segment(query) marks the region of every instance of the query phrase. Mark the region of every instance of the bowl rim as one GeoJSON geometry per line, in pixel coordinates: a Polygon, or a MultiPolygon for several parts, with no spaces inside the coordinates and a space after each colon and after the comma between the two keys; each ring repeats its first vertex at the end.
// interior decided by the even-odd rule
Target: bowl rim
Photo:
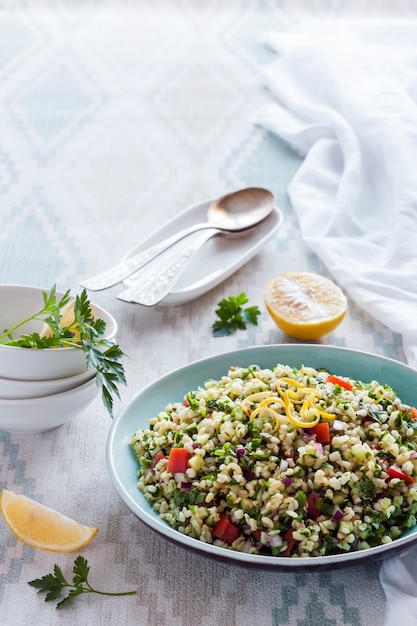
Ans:
{"type": "Polygon", "coordinates": [[[96,377],[96,372],[92,369],[88,369],[81,373],[71,376],[55,379],[27,380],[0,378],[0,400],[13,400],[17,402],[24,399],[35,399],[54,395],[77,388],[96,377]]]}
{"type": "MultiPolygon", "coordinates": [[[[88,387],[93,386],[95,383],[98,389],[96,376],[92,376],[94,377],[77,386],[67,390],[52,394],[47,394],[42,396],[31,398],[18,398],[8,399],[0,398],[0,408],[15,407],[19,405],[25,408],[30,405],[36,408],[44,403],[47,399],[51,399],[61,401],[74,394],[83,392],[88,387]]],[[[0,422],[1,424],[1,417],[0,422]]]]}
{"type": "MultiPolygon", "coordinates": [[[[5,376],[0,376],[0,383],[5,385],[9,384],[14,387],[35,387],[52,383],[53,387],[55,383],[59,386],[65,381],[77,383],[79,382],[87,382],[94,374],[94,369],[88,369],[86,371],[66,377],[58,379],[46,379],[48,380],[40,379],[28,380],[3,377],[5,376]]],[[[73,388],[80,385],[74,384],[73,388]]]]}

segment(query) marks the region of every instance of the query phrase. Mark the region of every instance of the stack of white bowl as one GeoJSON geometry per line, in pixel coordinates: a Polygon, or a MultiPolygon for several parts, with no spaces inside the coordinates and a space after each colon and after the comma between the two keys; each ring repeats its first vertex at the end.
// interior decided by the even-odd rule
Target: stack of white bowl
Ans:
{"type": "MultiPolygon", "coordinates": [[[[82,412],[95,398],[99,391],[96,381],[95,370],[88,370],[84,352],[76,347],[35,349],[16,347],[0,344],[0,430],[30,434],[46,431],[61,425],[82,412]]],[[[43,307],[43,292],[49,290],[36,287],[17,285],[0,285],[0,334],[33,315],[43,307]]],[[[117,332],[117,323],[109,313],[93,303],[91,309],[95,318],[103,319],[106,323],[105,339],[114,340],[117,332]]],[[[31,322],[19,328],[13,335],[17,339],[22,333],[43,332],[43,322],[31,322]]]]}

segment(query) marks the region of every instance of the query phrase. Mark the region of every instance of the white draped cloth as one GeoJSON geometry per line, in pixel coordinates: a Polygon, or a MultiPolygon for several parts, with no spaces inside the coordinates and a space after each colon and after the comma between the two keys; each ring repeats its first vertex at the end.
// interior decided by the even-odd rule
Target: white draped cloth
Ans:
{"type": "MultiPolygon", "coordinates": [[[[402,335],[405,355],[409,365],[417,369],[417,22],[322,22],[304,23],[287,32],[270,32],[264,40],[277,54],[276,59],[263,69],[264,80],[272,95],[271,102],[260,111],[257,121],[291,145],[305,159],[287,189],[299,222],[302,235],[309,248],[317,254],[334,278],[349,294],[353,300],[386,326],[402,335]]],[[[406,555],[391,557],[382,562],[381,580],[387,599],[385,626],[417,624],[417,548],[412,548],[406,555]]]]}
{"type": "Polygon", "coordinates": [[[270,32],[264,40],[280,55],[263,72],[266,83],[275,99],[261,111],[258,121],[287,142],[305,158],[288,190],[305,242],[320,258],[337,281],[359,305],[392,330],[401,334],[408,364],[417,368],[417,22],[343,23],[320,22],[304,24],[286,33],[270,32]]]}

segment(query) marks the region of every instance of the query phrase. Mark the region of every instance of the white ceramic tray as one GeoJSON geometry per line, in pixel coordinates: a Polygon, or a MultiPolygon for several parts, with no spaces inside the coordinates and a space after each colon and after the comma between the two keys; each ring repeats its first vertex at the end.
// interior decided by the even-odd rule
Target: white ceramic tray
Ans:
{"type": "MultiPolygon", "coordinates": [[[[244,237],[230,238],[223,236],[217,236],[209,240],[198,252],[190,265],[175,286],[173,290],[159,305],[179,305],[194,300],[219,284],[256,255],[282,224],[283,220],[283,213],[275,206],[270,215],[244,237]]],[[[147,248],[183,229],[197,223],[205,222],[207,218],[207,210],[212,200],[208,200],[188,208],[183,211],[170,220],[162,227],[131,250],[124,258],[128,258],[143,251],[147,248]]],[[[129,288],[134,282],[134,275],[125,280],[124,284],[129,288]]],[[[184,238],[183,243],[190,239],[184,238]]],[[[181,242],[175,245],[181,247],[181,242]]]]}

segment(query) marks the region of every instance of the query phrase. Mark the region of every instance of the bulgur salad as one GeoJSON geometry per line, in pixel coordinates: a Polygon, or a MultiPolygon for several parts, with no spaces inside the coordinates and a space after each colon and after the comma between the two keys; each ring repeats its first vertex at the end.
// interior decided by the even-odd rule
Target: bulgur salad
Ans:
{"type": "Polygon", "coordinates": [[[138,487],[158,515],[177,531],[207,543],[241,552],[282,557],[313,557],[364,549],[391,542],[417,523],[417,409],[402,403],[390,387],[373,380],[367,383],[304,366],[299,369],[279,364],[272,369],[262,369],[258,366],[232,367],[220,380],[207,380],[201,387],[186,394],[182,402],[174,402],[149,421],[149,427],[137,431],[130,443],[140,464],[138,487]]]}

